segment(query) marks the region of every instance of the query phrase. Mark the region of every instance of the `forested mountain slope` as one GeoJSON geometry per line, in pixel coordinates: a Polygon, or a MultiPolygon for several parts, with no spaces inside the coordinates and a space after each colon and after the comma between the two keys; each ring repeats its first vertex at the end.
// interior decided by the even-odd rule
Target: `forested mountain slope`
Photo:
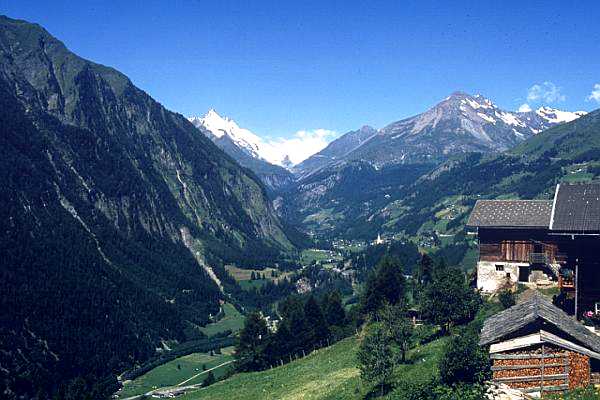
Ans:
{"type": "Polygon", "coordinates": [[[83,393],[95,398],[112,391],[110,375],[152,355],[162,340],[184,340],[198,334],[194,327],[207,322],[209,313],[216,313],[222,293],[204,266],[215,260],[254,262],[268,261],[293,248],[260,183],[206,138],[184,117],[169,111],[113,69],[79,58],[38,25],[0,16],[0,180],[3,186],[0,196],[1,231],[0,296],[0,392],[6,398],[47,398],[58,392],[58,398],[83,398],[83,393]]]}

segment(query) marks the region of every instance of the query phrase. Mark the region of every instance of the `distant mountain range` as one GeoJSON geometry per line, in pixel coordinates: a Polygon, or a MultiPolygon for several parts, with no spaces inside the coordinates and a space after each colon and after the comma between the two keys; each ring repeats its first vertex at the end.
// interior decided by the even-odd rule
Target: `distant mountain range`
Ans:
{"type": "Polygon", "coordinates": [[[294,167],[293,171],[301,177],[308,175],[325,166],[352,161],[365,161],[378,168],[386,165],[439,162],[457,154],[476,151],[486,153],[504,151],[544,130],[562,123],[571,121],[585,114],[585,112],[570,112],[544,107],[528,112],[514,112],[502,110],[490,100],[480,95],[472,96],[462,92],[456,92],[422,114],[392,123],[377,131],[370,127],[364,127],[357,131],[349,132],[329,144],[326,148],[294,167]]]}
{"type": "Polygon", "coordinates": [[[258,136],[246,129],[240,128],[236,122],[226,117],[220,116],[215,110],[211,109],[202,117],[190,117],[189,120],[221,149],[244,167],[249,169],[255,173],[269,189],[274,190],[280,189],[290,185],[294,179],[292,173],[284,167],[289,167],[289,157],[279,160],[279,155],[274,153],[270,147],[258,136]],[[277,160],[282,165],[276,165],[277,160]]]}
{"type": "MultiPolygon", "coordinates": [[[[282,194],[276,203],[278,212],[291,222],[303,226],[306,231],[322,235],[371,238],[379,232],[393,233],[409,229],[412,235],[427,221],[433,218],[429,211],[444,208],[441,204],[423,205],[423,212],[410,199],[418,188],[418,183],[427,182],[438,176],[447,176],[444,171],[454,168],[456,182],[442,181],[447,185],[458,185],[470,176],[469,165],[473,168],[473,174],[477,175],[473,153],[479,154],[475,159],[501,157],[510,149],[528,148],[532,152],[544,150],[546,155],[594,147],[595,139],[591,136],[584,141],[579,141],[577,135],[553,140],[545,133],[572,126],[587,113],[562,111],[545,107],[529,112],[511,112],[500,109],[491,101],[479,95],[473,96],[459,92],[453,94],[426,112],[391,124],[379,130],[367,126],[343,135],[321,151],[293,168],[298,178],[293,188],[282,194]]],[[[511,162],[496,168],[508,175],[513,167],[515,173],[527,174],[526,164],[511,162]]],[[[539,156],[531,168],[543,174],[543,167],[548,158],[539,156]]],[[[532,184],[529,191],[524,187],[521,193],[539,194],[532,189],[538,186],[532,184]]],[[[457,206],[450,214],[466,209],[469,204],[457,206]]],[[[444,193],[450,190],[436,187],[437,192],[444,193]]],[[[488,169],[485,174],[494,174],[493,169],[488,169]]]]}

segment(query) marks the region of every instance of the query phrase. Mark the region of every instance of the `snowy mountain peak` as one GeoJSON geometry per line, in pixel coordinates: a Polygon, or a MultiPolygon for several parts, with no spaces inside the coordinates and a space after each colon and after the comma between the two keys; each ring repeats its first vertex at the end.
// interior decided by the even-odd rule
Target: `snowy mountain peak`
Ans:
{"type": "Polygon", "coordinates": [[[239,147],[247,152],[254,157],[264,159],[260,154],[260,150],[262,139],[250,131],[239,127],[236,122],[229,118],[219,115],[216,110],[211,109],[202,117],[190,117],[189,119],[196,127],[202,127],[219,140],[226,136],[234,142],[239,147]]]}
{"type": "Polygon", "coordinates": [[[279,152],[268,142],[264,141],[250,130],[242,128],[233,120],[225,116],[220,115],[217,111],[211,108],[203,117],[194,116],[187,119],[222,150],[243,166],[253,171],[263,182],[266,186],[273,189],[289,185],[293,180],[293,176],[286,168],[282,168],[282,164],[278,158],[279,152]]]}
{"type": "Polygon", "coordinates": [[[574,120],[582,116],[588,114],[584,111],[577,111],[575,112],[563,111],[549,107],[545,106],[538,108],[535,112],[537,115],[551,123],[560,123],[569,122],[574,120]]]}

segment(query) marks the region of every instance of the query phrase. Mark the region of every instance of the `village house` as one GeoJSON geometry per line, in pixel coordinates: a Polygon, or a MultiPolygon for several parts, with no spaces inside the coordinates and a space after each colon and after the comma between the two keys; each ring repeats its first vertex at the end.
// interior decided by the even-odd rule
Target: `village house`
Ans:
{"type": "Polygon", "coordinates": [[[490,358],[492,362],[492,381],[498,384],[505,384],[526,393],[541,395],[547,393],[563,391],[598,383],[600,367],[600,336],[594,334],[554,305],[542,294],[534,290],[528,290],[518,304],[491,317],[485,321],[480,337],[480,345],[489,347],[490,358]]]}
{"type": "Polygon", "coordinates": [[[558,300],[566,311],[580,318],[586,312],[600,313],[600,222],[600,183],[577,184],[558,184],[553,200],[477,200],[466,226],[476,231],[479,244],[479,258],[477,266],[477,287],[485,293],[493,293],[507,285],[522,283],[528,285],[556,285],[562,290],[558,300]]]}

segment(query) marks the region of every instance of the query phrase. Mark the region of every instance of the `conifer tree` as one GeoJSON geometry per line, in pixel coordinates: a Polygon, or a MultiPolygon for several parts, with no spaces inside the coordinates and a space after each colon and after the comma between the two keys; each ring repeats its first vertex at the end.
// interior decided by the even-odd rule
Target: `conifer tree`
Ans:
{"type": "Polygon", "coordinates": [[[393,305],[405,303],[406,283],[402,268],[397,260],[386,255],[378,264],[374,272],[372,272],[367,281],[365,287],[361,300],[361,307],[364,313],[376,313],[383,305],[386,302],[393,305]]]}
{"type": "Polygon", "coordinates": [[[342,301],[340,293],[336,290],[328,294],[324,298],[323,305],[322,307],[326,322],[331,326],[342,326],[345,322],[346,317],[344,307],[343,309],[342,301]]]}
{"type": "Polygon", "coordinates": [[[305,321],[307,328],[307,333],[305,341],[305,345],[309,349],[317,347],[330,336],[330,332],[324,317],[322,311],[315,298],[311,295],[306,302],[304,306],[305,321]]]}
{"type": "Polygon", "coordinates": [[[433,261],[429,255],[425,253],[423,253],[420,261],[418,266],[416,279],[418,283],[425,285],[429,284],[433,278],[433,261]]]}
{"type": "Polygon", "coordinates": [[[268,340],[269,332],[265,321],[258,312],[253,312],[245,319],[244,327],[240,333],[239,341],[236,347],[235,353],[236,363],[236,369],[239,371],[255,371],[263,369],[267,366],[267,361],[265,358],[265,348],[268,340]]]}

